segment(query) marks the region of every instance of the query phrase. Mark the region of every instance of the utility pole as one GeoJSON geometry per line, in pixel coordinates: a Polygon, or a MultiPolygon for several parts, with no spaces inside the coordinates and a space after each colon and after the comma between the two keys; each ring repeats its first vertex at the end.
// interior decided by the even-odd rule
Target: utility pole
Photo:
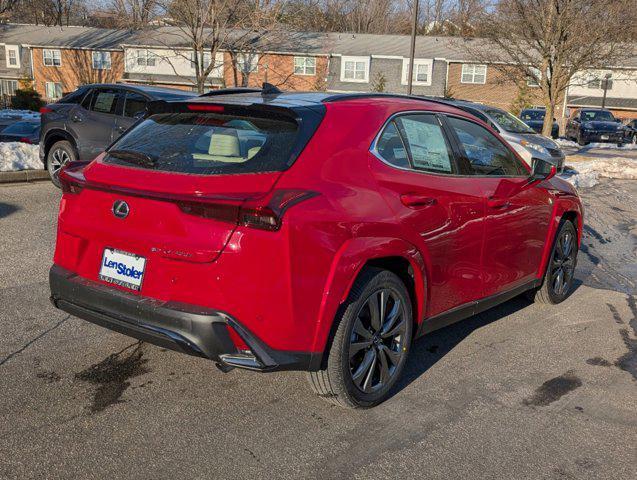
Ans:
{"type": "Polygon", "coordinates": [[[603,110],[605,107],[607,93],[609,81],[611,79],[612,75],[611,73],[607,73],[605,76],[604,80],[602,80],[603,84],[603,97],[601,107],[603,110]]]}
{"type": "Polygon", "coordinates": [[[413,77],[415,54],[415,48],[417,28],[418,24],[418,20],[419,0],[414,0],[413,25],[412,23],[411,39],[410,60],[408,72],[408,95],[412,95],[412,89],[413,77]]]}

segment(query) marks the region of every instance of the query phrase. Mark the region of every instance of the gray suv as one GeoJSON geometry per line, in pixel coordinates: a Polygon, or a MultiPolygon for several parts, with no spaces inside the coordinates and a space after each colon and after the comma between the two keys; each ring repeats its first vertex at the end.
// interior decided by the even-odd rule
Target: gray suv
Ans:
{"type": "Polygon", "coordinates": [[[559,146],[552,140],[536,132],[522,121],[505,110],[478,103],[459,100],[447,100],[446,102],[470,113],[488,124],[495,130],[517,151],[527,164],[531,165],[531,158],[538,158],[555,165],[559,171],[563,171],[565,156],[559,146]]]}
{"type": "Polygon", "coordinates": [[[197,96],[194,92],[148,86],[138,86],[122,84],[94,84],[82,86],[74,92],[67,95],[57,102],[41,108],[40,157],[48,171],[54,184],[59,186],[58,175],[60,168],[68,162],[92,160],[123,133],[145,115],[148,102],[158,100],[174,100],[197,96]]]}

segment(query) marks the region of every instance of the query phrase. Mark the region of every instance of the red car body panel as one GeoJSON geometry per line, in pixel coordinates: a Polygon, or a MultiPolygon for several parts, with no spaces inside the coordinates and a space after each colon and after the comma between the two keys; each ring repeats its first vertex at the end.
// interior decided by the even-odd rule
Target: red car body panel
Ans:
{"type": "Polygon", "coordinates": [[[147,262],[141,291],[132,293],[143,298],[214,308],[232,315],[264,343],[274,350],[323,353],[338,309],[347,296],[359,271],[373,259],[400,258],[407,262],[413,271],[414,311],[416,323],[543,276],[557,226],[564,215],[575,216],[581,239],[582,207],[572,187],[556,178],[512,196],[505,207],[488,200],[504,188],[519,188],[526,179],[466,177],[404,171],[386,164],[369,151],[373,141],[388,118],[401,111],[445,112],[469,118],[468,114],[444,104],[401,98],[381,98],[325,102],[325,117],[296,162],[284,172],[251,174],[202,176],[159,172],[107,164],[99,157],[84,169],[85,187],[78,193],[65,193],[61,201],[54,263],[90,281],[118,290],[126,289],[103,282],[97,277],[103,249],[114,248],[146,257],[147,262]],[[178,203],[194,197],[233,208],[248,202],[261,202],[274,192],[291,188],[318,193],[286,210],[279,231],[259,230],[230,221],[186,214],[178,203]],[[125,200],[130,206],[130,215],[124,221],[110,214],[114,201],[125,200]],[[432,199],[422,205],[405,205],[403,199],[432,199]]]}

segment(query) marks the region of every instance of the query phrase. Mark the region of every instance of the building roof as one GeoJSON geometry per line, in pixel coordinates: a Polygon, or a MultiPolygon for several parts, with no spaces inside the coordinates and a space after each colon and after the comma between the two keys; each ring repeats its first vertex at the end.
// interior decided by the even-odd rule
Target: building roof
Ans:
{"type": "MultiPolygon", "coordinates": [[[[410,54],[410,35],[389,35],[342,33],[300,32],[278,30],[265,34],[252,31],[234,30],[229,34],[224,48],[230,48],[234,44],[240,44],[243,51],[251,51],[286,53],[303,53],[317,55],[387,56],[408,58],[410,54]]],[[[60,27],[53,27],[19,24],[0,25],[0,43],[44,47],[99,49],[120,49],[124,46],[139,46],[177,48],[190,48],[190,42],[180,27],[172,26],[156,26],[141,30],[123,30],[76,26],[60,27]]],[[[484,48],[483,39],[465,39],[457,37],[417,36],[415,58],[438,58],[468,62],[476,60],[470,51],[484,48]]],[[[626,49],[631,49],[635,54],[620,63],[627,68],[637,67],[637,45],[628,45],[626,49]]]]}
{"type": "MultiPolygon", "coordinates": [[[[575,107],[594,107],[601,108],[602,97],[586,96],[568,96],[567,101],[568,106],[575,107]]],[[[629,98],[607,97],[605,103],[605,108],[612,109],[618,109],[637,110],[637,98],[629,98]]]]}

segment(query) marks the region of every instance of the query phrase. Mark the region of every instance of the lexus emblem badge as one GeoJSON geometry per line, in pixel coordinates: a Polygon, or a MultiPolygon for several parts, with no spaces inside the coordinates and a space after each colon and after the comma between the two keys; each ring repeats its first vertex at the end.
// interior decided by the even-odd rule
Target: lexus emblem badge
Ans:
{"type": "Polygon", "coordinates": [[[130,211],[129,206],[125,201],[121,200],[116,200],[113,205],[112,210],[113,215],[118,218],[123,219],[127,217],[130,211]]]}

